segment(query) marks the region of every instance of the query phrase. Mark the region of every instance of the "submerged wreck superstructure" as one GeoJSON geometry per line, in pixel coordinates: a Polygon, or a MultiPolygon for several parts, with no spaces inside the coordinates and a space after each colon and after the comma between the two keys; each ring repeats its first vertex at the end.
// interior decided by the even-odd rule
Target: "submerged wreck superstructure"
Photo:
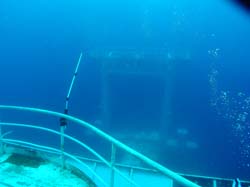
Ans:
{"type": "MultiPolygon", "coordinates": [[[[18,111],[22,113],[37,113],[61,118],[62,117],[78,125],[82,128],[86,128],[92,131],[100,141],[108,141],[112,147],[110,160],[105,159],[102,155],[84,143],[84,142],[69,135],[61,127],[56,130],[55,129],[32,124],[1,122],[0,124],[1,132],[0,136],[1,164],[0,162],[1,181],[0,185],[5,186],[81,186],[100,186],[121,187],[134,186],[153,187],[151,186],[166,187],[180,186],[187,187],[220,187],[229,186],[234,182],[230,179],[224,179],[211,177],[184,175],[178,174],[164,167],[156,162],[141,154],[88,123],[68,115],[42,109],[14,106],[10,106],[0,105],[0,111],[7,111],[11,110],[18,111]],[[11,138],[10,130],[14,128],[28,129],[32,131],[43,131],[47,134],[56,134],[58,147],[48,146],[50,143],[40,139],[38,143],[27,141],[27,137],[11,138]],[[149,168],[144,168],[135,166],[123,165],[116,163],[116,149],[121,149],[127,154],[131,154],[146,164],[149,168]],[[90,159],[85,157],[85,155],[74,155],[67,151],[65,146],[69,140],[78,145],[78,149],[85,149],[89,152],[94,155],[96,159],[90,159]]],[[[246,181],[242,181],[242,187],[248,187],[250,183],[246,181]]]]}
{"type": "MultiPolygon", "coordinates": [[[[69,115],[43,109],[17,106],[0,105],[1,116],[0,129],[0,186],[27,186],[31,187],[35,186],[46,187],[54,186],[109,187],[222,187],[231,187],[234,179],[229,179],[195,175],[181,174],[175,172],[165,167],[130,147],[91,124],[69,115]],[[138,161],[141,165],[126,164],[119,162],[118,155],[125,154],[138,161]],[[67,126],[61,125],[63,121],[67,126]],[[58,123],[59,119],[61,122],[60,126],[58,123]],[[105,153],[101,152],[105,149],[105,153]]],[[[149,120],[156,120],[159,128],[164,128],[169,122],[168,114],[170,109],[171,71],[174,61],[181,61],[188,64],[189,59],[189,55],[180,58],[164,51],[136,52],[132,50],[127,52],[109,50],[109,51],[88,52],[88,59],[97,63],[100,71],[101,81],[101,103],[102,109],[101,120],[104,125],[108,127],[114,128],[130,117],[126,116],[117,120],[114,116],[115,106],[113,103],[110,89],[112,85],[112,79],[124,77],[135,77],[148,78],[154,84],[159,81],[158,86],[161,93],[157,99],[157,107],[160,108],[159,114],[152,117],[148,116],[140,116],[149,120]],[[154,63],[147,63],[149,61],[154,63]]],[[[241,181],[243,187],[250,187],[250,181],[241,181]]],[[[133,122],[128,120],[127,124],[133,122]]]]}

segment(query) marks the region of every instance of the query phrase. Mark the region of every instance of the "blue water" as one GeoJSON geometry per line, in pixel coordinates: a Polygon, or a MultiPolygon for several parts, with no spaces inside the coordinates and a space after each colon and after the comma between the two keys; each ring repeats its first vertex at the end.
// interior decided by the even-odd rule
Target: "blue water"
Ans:
{"type": "MultiPolygon", "coordinates": [[[[70,102],[70,114],[90,122],[95,122],[105,131],[121,139],[133,147],[137,148],[143,145],[142,152],[175,171],[213,176],[249,178],[250,164],[250,119],[248,114],[250,107],[250,90],[249,85],[250,77],[249,52],[250,36],[250,15],[226,2],[211,0],[207,2],[176,0],[127,0],[122,1],[108,0],[77,0],[73,1],[61,0],[48,1],[14,0],[1,0],[0,5],[0,68],[1,104],[18,105],[46,108],[57,111],[63,111],[65,98],[79,54],[83,51],[83,59],[76,82],[73,89],[70,102]],[[158,77],[146,76],[136,76],[115,74],[109,77],[110,83],[110,106],[109,111],[113,117],[108,125],[100,124],[102,109],[102,82],[101,71],[96,60],[87,55],[94,51],[125,51],[131,50],[140,52],[165,50],[167,58],[175,62],[169,75],[171,85],[168,91],[170,100],[168,106],[167,125],[161,125],[161,111],[164,89],[162,79],[158,77]]],[[[149,65],[152,61],[148,60],[144,63],[149,65]]]]}

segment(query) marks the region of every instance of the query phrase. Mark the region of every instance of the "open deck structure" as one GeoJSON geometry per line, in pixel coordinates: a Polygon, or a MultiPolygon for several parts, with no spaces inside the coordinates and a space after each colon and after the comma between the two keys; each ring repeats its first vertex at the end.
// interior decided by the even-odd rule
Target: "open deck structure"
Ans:
{"type": "MultiPolygon", "coordinates": [[[[133,186],[150,187],[154,186],[161,187],[172,187],[176,186],[191,187],[221,187],[232,186],[233,179],[228,179],[212,177],[179,174],[174,172],[143,155],[90,124],[77,118],[71,116],[56,112],[42,109],[25,107],[0,105],[0,110],[15,110],[23,113],[38,113],[44,115],[60,118],[64,118],[72,122],[82,128],[85,128],[93,132],[100,141],[105,141],[109,142],[111,150],[111,155],[109,160],[79,139],[67,134],[63,126],[47,128],[42,125],[22,123],[4,122],[0,122],[0,144],[1,160],[0,165],[1,179],[0,186],[48,186],[47,184],[58,186],[71,186],[75,183],[76,186],[124,187],[133,186]],[[40,143],[36,143],[27,141],[27,137],[21,137],[23,130],[19,133],[19,138],[11,137],[17,131],[9,131],[14,129],[28,129],[29,132],[36,131],[43,131],[48,138],[51,134],[55,135],[58,147],[48,146],[50,143],[41,138],[37,137],[40,143]],[[147,168],[130,165],[123,165],[116,162],[116,153],[119,148],[127,154],[132,155],[147,165],[147,168]],[[65,149],[65,145],[70,141],[77,145],[78,149],[84,149],[94,155],[95,159],[86,157],[83,155],[75,155],[65,149]],[[56,183],[54,176],[61,177],[60,184],[56,183]],[[40,173],[33,176],[32,171],[26,167],[31,168],[36,168],[33,173],[40,173]],[[23,180],[26,177],[33,181],[23,180]],[[55,174],[55,170],[59,170],[59,174],[55,174]],[[62,169],[65,173],[60,173],[62,169]],[[22,177],[18,176],[19,173],[22,177]]],[[[249,181],[242,181],[242,186],[247,187],[250,185],[249,181]]]]}

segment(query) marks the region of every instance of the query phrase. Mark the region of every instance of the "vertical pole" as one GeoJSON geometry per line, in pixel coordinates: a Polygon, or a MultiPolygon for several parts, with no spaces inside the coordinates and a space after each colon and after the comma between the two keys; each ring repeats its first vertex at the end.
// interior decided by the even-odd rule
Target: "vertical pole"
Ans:
{"type": "MultiPolygon", "coordinates": [[[[132,181],[133,180],[133,176],[134,170],[132,167],[130,170],[129,177],[132,181]]],[[[130,187],[134,186],[132,185],[134,184],[130,183],[130,187]]]]}
{"type": "Polygon", "coordinates": [[[165,65],[163,68],[162,66],[163,72],[160,73],[164,76],[162,76],[164,80],[163,79],[164,85],[164,94],[162,104],[162,111],[161,122],[161,130],[165,132],[169,132],[169,128],[171,121],[170,117],[171,109],[171,87],[172,75],[168,67],[170,65],[166,64],[165,65]]]}
{"type": "MultiPolygon", "coordinates": [[[[64,136],[65,132],[64,132],[67,125],[67,120],[64,118],[60,118],[60,141],[61,157],[61,161],[62,167],[65,167],[65,163],[64,150],[64,144],[65,140],[64,136]]],[[[72,78],[68,92],[66,98],[64,113],[64,114],[68,114],[68,109],[70,96],[72,91],[72,89],[74,85],[78,71],[82,58],[82,54],[81,52],[75,69],[74,74],[72,78]]]]}
{"type": "MultiPolygon", "coordinates": [[[[94,162],[93,169],[93,170],[96,174],[97,165],[97,162],[94,162]]],[[[94,181],[95,181],[95,174],[93,174],[91,179],[94,181]]]]}
{"type": "Polygon", "coordinates": [[[217,187],[217,181],[215,180],[213,180],[213,187],[217,187]]]}
{"type": "Polygon", "coordinates": [[[63,169],[65,167],[65,163],[64,150],[64,142],[65,138],[64,140],[64,134],[65,126],[60,126],[60,134],[61,132],[60,138],[60,142],[61,156],[61,165],[63,169]]]}
{"type": "Polygon", "coordinates": [[[101,102],[102,108],[101,107],[102,123],[103,123],[105,127],[109,127],[110,123],[110,108],[109,103],[110,105],[109,99],[109,95],[108,80],[109,82],[108,77],[109,71],[107,66],[109,65],[107,61],[103,61],[105,62],[101,62],[102,70],[102,88],[101,92],[102,92],[101,98],[101,102]]]}
{"type": "Polygon", "coordinates": [[[112,142],[111,155],[111,168],[110,183],[110,187],[114,187],[114,174],[115,174],[113,169],[114,167],[116,156],[116,147],[112,142]]]}

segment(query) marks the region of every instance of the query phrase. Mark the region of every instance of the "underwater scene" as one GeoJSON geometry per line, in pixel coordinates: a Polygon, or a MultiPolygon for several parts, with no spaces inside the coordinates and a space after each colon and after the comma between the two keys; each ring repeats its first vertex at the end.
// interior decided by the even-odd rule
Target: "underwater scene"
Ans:
{"type": "MultiPolygon", "coordinates": [[[[250,14],[229,1],[217,0],[200,1],[195,0],[50,0],[0,0],[0,105],[15,105],[40,108],[65,113],[65,98],[68,103],[67,113],[91,124],[166,167],[180,173],[250,180],[250,34],[250,14]],[[75,72],[80,55],[81,63],[75,72]],[[72,86],[72,75],[75,80],[72,86]],[[67,91],[71,85],[71,92],[67,91]]],[[[101,152],[108,157],[110,153],[105,144],[98,141],[89,130],[81,131],[69,122],[68,131],[75,137],[83,138],[101,152]]],[[[22,130],[22,136],[35,141],[45,140],[50,145],[54,144],[54,137],[45,136],[22,130]]],[[[60,121],[35,115],[28,118],[30,122],[36,122],[37,118],[45,124],[59,126],[60,121]]],[[[132,165],[142,165],[136,160],[119,152],[118,157],[119,162],[132,165]]],[[[25,117],[21,114],[15,113],[9,116],[0,110],[0,121],[10,119],[14,122],[25,117]]],[[[73,152],[80,152],[71,145],[67,146],[73,152]]]]}

